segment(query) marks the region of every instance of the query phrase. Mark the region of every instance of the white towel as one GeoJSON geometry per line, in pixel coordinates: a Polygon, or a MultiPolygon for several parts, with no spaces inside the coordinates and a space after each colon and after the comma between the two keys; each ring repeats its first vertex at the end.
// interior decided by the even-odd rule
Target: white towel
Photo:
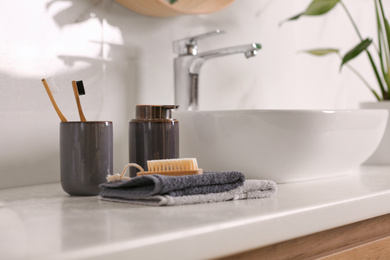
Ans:
{"type": "Polygon", "coordinates": [[[159,195],[137,198],[129,198],[125,199],[115,198],[107,198],[99,197],[101,200],[134,204],[158,206],[175,206],[192,204],[196,204],[218,202],[234,200],[249,199],[268,198],[275,194],[277,190],[277,186],[275,182],[267,180],[245,180],[243,185],[235,189],[226,192],[181,196],[159,195]]]}

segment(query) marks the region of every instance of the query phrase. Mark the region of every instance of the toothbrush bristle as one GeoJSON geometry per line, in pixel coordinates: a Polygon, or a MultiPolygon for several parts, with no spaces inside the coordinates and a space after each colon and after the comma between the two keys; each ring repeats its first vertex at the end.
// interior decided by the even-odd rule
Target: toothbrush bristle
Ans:
{"type": "Polygon", "coordinates": [[[56,85],[54,79],[51,77],[45,79],[53,95],[54,94],[59,93],[59,89],[56,85]]]}
{"type": "Polygon", "coordinates": [[[79,95],[85,95],[85,89],[83,83],[83,81],[76,81],[78,91],[79,95]]]}

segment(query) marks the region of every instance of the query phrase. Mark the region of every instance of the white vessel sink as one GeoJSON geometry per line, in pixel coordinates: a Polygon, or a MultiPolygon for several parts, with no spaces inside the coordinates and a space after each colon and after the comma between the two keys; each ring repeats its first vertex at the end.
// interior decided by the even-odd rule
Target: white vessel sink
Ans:
{"type": "Polygon", "coordinates": [[[197,158],[199,167],[207,171],[229,171],[234,170],[243,172],[247,179],[266,179],[273,180],[279,183],[303,181],[345,174],[350,170],[354,170],[371,155],[379,144],[386,128],[388,110],[365,110],[243,110],[221,111],[174,111],[174,118],[179,119],[180,133],[180,157],[184,158],[189,157],[197,158]]]}

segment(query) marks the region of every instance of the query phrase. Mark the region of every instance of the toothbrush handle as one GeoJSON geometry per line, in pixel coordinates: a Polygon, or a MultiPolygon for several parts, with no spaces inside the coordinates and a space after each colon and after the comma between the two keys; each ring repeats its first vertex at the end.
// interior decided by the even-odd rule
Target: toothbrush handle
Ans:
{"type": "Polygon", "coordinates": [[[80,119],[82,122],[86,122],[87,121],[83,113],[82,106],[81,108],[81,103],[79,97],[77,86],[77,85],[76,81],[72,81],[72,85],[75,98],[77,105],[80,118],[80,119]]]}
{"type": "Polygon", "coordinates": [[[43,80],[42,78],[42,82],[50,99],[53,106],[59,117],[62,122],[67,122],[67,120],[60,110],[55,101],[49,86],[44,78],[43,80]]]}

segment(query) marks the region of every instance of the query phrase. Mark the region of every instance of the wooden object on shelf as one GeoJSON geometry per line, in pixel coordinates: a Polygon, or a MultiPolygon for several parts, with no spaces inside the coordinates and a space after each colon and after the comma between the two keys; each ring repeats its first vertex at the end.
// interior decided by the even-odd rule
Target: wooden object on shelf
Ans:
{"type": "Polygon", "coordinates": [[[166,17],[182,15],[191,14],[206,14],[216,12],[226,7],[231,4],[235,0],[178,0],[176,3],[172,4],[164,0],[114,0],[117,2],[127,8],[133,11],[147,16],[160,17],[166,17]]]}
{"type": "Polygon", "coordinates": [[[347,225],[313,234],[260,248],[226,257],[219,258],[219,260],[244,260],[273,259],[287,260],[294,259],[314,259],[333,260],[356,259],[390,259],[390,214],[385,215],[347,225]]]}

